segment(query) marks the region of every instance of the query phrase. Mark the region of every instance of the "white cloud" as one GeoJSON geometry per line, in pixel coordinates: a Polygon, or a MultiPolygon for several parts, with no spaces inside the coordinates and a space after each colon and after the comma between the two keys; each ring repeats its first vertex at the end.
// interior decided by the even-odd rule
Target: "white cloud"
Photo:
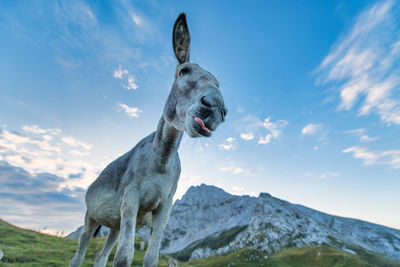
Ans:
{"type": "Polygon", "coordinates": [[[34,125],[29,126],[25,125],[21,127],[27,135],[23,135],[7,130],[0,131],[0,159],[6,161],[12,165],[21,167],[33,174],[45,172],[54,174],[64,178],[64,182],[59,184],[62,187],[80,187],[85,188],[95,179],[99,172],[105,165],[102,163],[93,165],[80,159],[83,156],[89,155],[90,151],[93,146],[69,136],[64,136],[60,129],[42,129],[38,126],[34,125]],[[77,176],[78,174],[79,178],[69,179],[70,176],[77,176]],[[70,151],[70,147],[78,148],[70,151]],[[79,147],[86,151],[78,151],[79,147]]]}
{"type": "Polygon", "coordinates": [[[241,131],[239,132],[253,132],[253,133],[258,131],[263,127],[263,123],[258,117],[251,114],[250,114],[235,122],[236,124],[237,129],[241,131]]]}
{"type": "Polygon", "coordinates": [[[242,192],[246,189],[244,187],[238,186],[232,186],[231,190],[232,189],[234,191],[238,192],[242,192]]]}
{"type": "Polygon", "coordinates": [[[268,134],[264,137],[260,137],[258,143],[261,144],[269,144],[271,142],[272,136],[271,134],[268,134]]]}
{"type": "Polygon", "coordinates": [[[253,192],[248,192],[244,187],[235,185],[230,188],[230,191],[228,188],[226,191],[234,195],[247,195],[257,197],[258,195],[257,193],[253,192]]]}
{"type": "Polygon", "coordinates": [[[274,139],[278,139],[281,135],[284,128],[289,122],[285,120],[272,121],[270,117],[265,118],[263,122],[257,117],[250,114],[245,117],[239,121],[236,126],[239,131],[243,133],[239,134],[241,138],[248,141],[253,139],[258,138],[258,144],[266,144],[270,143],[274,139]],[[266,129],[267,135],[265,132],[266,129]]]}
{"type": "MultiPolygon", "coordinates": [[[[154,18],[146,16],[144,13],[140,13],[137,8],[133,7],[135,5],[128,1],[125,1],[121,3],[124,7],[124,10],[128,16],[126,16],[127,20],[126,21],[126,26],[128,24],[133,31],[137,40],[143,43],[150,41],[155,42],[159,42],[165,39],[165,37],[160,31],[157,25],[152,22],[154,22],[154,18]],[[133,28],[130,25],[133,23],[133,28]]],[[[121,14],[124,16],[125,18],[125,14],[121,14]]]]}
{"type": "Polygon", "coordinates": [[[371,142],[379,139],[379,137],[371,137],[367,135],[361,135],[360,137],[360,141],[363,142],[371,142]]]}
{"type": "Polygon", "coordinates": [[[87,152],[77,151],[79,150],[72,150],[68,152],[70,153],[70,154],[74,156],[83,157],[89,155],[89,152],[85,151],[87,152]]]}
{"type": "Polygon", "coordinates": [[[357,129],[346,131],[343,133],[352,135],[357,136],[360,138],[360,142],[371,142],[379,139],[379,137],[371,137],[366,134],[367,130],[363,128],[358,128],[360,129],[357,129]]]}
{"type": "Polygon", "coordinates": [[[360,136],[361,135],[365,133],[367,131],[363,128],[358,128],[360,129],[349,130],[344,132],[345,134],[356,135],[360,136]]]}
{"type": "Polygon", "coordinates": [[[120,67],[116,70],[114,70],[113,76],[118,79],[120,79],[126,82],[126,83],[127,84],[122,86],[128,90],[136,90],[138,87],[135,77],[132,75],[128,73],[130,72],[126,69],[123,69],[121,65],[118,66],[120,67]]]}
{"type": "Polygon", "coordinates": [[[244,111],[244,108],[240,107],[237,108],[237,113],[241,114],[244,113],[245,109],[244,111]]]}
{"type": "Polygon", "coordinates": [[[277,138],[281,135],[282,129],[289,123],[285,120],[278,120],[277,122],[273,122],[271,121],[271,117],[267,117],[264,121],[263,123],[263,127],[265,128],[271,133],[272,137],[276,139],[277,138]]]}
{"type": "Polygon", "coordinates": [[[136,83],[134,76],[130,75],[129,74],[127,80],[128,84],[123,87],[129,90],[135,90],[139,87],[138,86],[136,83]]]}
{"type": "Polygon", "coordinates": [[[88,15],[90,19],[95,20],[96,18],[92,11],[89,9],[87,11],[87,15],[88,15]]]}
{"type": "Polygon", "coordinates": [[[41,173],[34,175],[19,167],[13,166],[3,161],[0,161],[0,213],[3,219],[27,228],[38,230],[47,227],[45,232],[55,234],[60,232],[60,227],[68,231],[76,230],[77,225],[82,219],[85,207],[84,202],[85,190],[81,188],[70,189],[66,188],[60,189],[60,184],[64,182],[64,178],[48,173],[41,173]],[[63,223],[61,227],[60,223],[61,216],[63,223]]]}
{"type": "Polygon", "coordinates": [[[121,79],[124,78],[122,77],[129,74],[128,70],[124,69],[123,70],[121,66],[118,66],[120,67],[116,70],[114,70],[114,74],[112,75],[116,78],[121,79]]]}
{"type": "Polygon", "coordinates": [[[64,143],[70,146],[75,147],[79,146],[87,150],[90,150],[94,147],[90,144],[88,144],[78,140],[70,136],[65,136],[60,139],[64,142],[64,143]]]}
{"type": "Polygon", "coordinates": [[[313,124],[311,123],[307,125],[302,129],[302,134],[305,135],[313,135],[320,131],[322,129],[322,125],[320,124],[313,124]]]}
{"type": "Polygon", "coordinates": [[[349,110],[361,103],[358,113],[359,117],[373,113],[377,114],[381,120],[388,124],[400,124],[400,102],[399,98],[400,84],[400,70],[398,66],[400,62],[400,40],[399,36],[400,23],[398,16],[400,9],[399,1],[388,0],[380,1],[366,10],[357,17],[350,31],[340,38],[330,53],[322,62],[319,70],[322,83],[332,82],[340,91],[340,99],[339,110],[349,110]]]}
{"type": "Polygon", "coordinates": [[[366,148],[354,146],[341,151],[344,153],[353,153],[354,158],[363,160],[364,165],[388,165],[394,168],[400,168],[400,150],[395,150],[375,151],[371,151],[366,148]]]}
{"type": "Polygon", "coordinates": [[[247,133],[241,133],[240,136],[241,138],[247,141],[252,140],[254,137],[253,133],[251,132],[247,133]]]}
{"type": "Polygon", "coordinates": [[[143,112],[136,107],[129,107],[129,106],[125,104],[119,103],[119,106],[123,108],[124,111],[128,116],[133,117],[139,117],[139,113],[143,112]]]}
{"type": "Polygon", "coordinates": [[[327,171],[320,174],[312,173],[314,172],[309,172],[305,173],[305,177],[306,176],[314,178],[325,179],[335,177],[341,176],[341,173],[331,171],[327,171]]]}
{"type": "Polygon", "coordinates": [[[143,25],[143,22],[141,18],[136,14],[132,14],[131,16],[133,21],[136,25],[140,27],[141,26],[143,25]]]}
{"type": "Polygon", "coordinates": [[[243,173],[244,170],[242,168],[236,167],[230,166],[232,167],[222,167],[218,169],[223,172],[227,172],[233,174],[238,174],[243,173]]]}
{"type": "Polygon", "coordinates": [[[223,143],[219,145],[219,149],[228,150],[235,150],[237,147],[237,142],[236,138],[230,137],[228,137],[223,143]]]}
{"type": "Polygon", "coordinates": [[[23,128],[22,129],[27,132],[30,132],[36,134],[42,134],[47,132],[46,130],[42,129],[37,125],[25,125],[21,127],[23,128]]]}
{"type": "Polygon", "coordinates": [[[342,174],[335,172],[328,171],[323,173],[319,176],[319,178],[324,179],[332,177],[342,176],[340,175],[342,174]]]}

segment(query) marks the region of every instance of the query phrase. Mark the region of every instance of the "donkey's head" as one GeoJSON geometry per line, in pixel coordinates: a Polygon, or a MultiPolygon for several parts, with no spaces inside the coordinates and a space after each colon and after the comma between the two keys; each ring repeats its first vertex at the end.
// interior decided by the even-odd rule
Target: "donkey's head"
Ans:
{"type": "Polygon", "coordinates": [[[198,137],[202,136],[209,137],[224,120],[227,112],[222,95],[219,89],[219,83],[215,77],[209,72],[201,68],[199,65],[189,62],[189,55],[190,37],[185,14],[181,13],[174,24],[173,35],[173,47],[178,63],[176,70],[175,79],[173,86],[164,109],[164,118],[176,128],[180,130],[184,130],[190,137],[198,137]]]}

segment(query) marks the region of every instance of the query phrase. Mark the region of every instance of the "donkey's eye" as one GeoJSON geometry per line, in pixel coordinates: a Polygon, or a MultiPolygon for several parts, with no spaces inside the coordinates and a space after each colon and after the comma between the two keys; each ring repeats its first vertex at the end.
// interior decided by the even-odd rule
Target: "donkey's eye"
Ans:
{"type": "Polygon", "coordinates": [[[191,72],[190,68],[186,67],[185,67],[181,69],[179,73],[179,76],[187,74],[191,72]]]}

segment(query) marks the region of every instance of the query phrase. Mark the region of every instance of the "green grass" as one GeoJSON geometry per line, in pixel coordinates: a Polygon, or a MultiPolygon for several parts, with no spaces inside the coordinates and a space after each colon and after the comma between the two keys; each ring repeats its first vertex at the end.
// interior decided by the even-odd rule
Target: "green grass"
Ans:
{"type": "Polygon", "coordinates": [[[199,241],[193,243],[183,250],[176,253],[169,255],[181,261],[188,261],[193,251],[199,248],[204,248],[208,247],[212,249],[217,249],[226,245],[233,241],[237,235],[242,231],[248,227],[246,226],[237,226],[222,232],[217,235],[213,236],[206,237],[206,238],[199,241]]]}
{"type": "MultiPolygon", "coordinates": [[[[274,254],[269,255],[254,249],[244,248],[225,255],[199,259],[188,262],[179,262],[179,267],[190,267],[197,266],[201,267],[238,266],[270,266],[275,267],[298,266],[305,266],[309,267],[318,266],[347,266],[351,267],[364,266],[400,266],[400,262],[389,259],[382,255],[365,250],[361,248],[350,248],[358,253],[354,255],[344,251],[324,246],[313,246],[303,248],[290,248],[274,254]]],[[[29,230],[19,228],[0,220],[0,247],[4,253],[4,256],[0,263],[0,266],[67,266],[77,247],[77,240],[57,237],[44,234],[29,230]]],[[[94,257],[105,241],[105,238],[93,238],[87,251],[85,259],[82,266],[93,266],[94,257]]],[[[203,246],[207,243],[217,247],[216,242],[227,242],[240,231],[235,228],[221,233],[218,240],[214,238],[210,238],[203,240],[203,246]]],[[[145,251],[139,251],[139,239],[136,239],[135,246],[136,247],[134,261],[132,266],[142,266],[145,251]]],[[[162,255],[159,262],[159,266],[167,266],[168,256],[162,255]]],[[[115,247],[110,256],[107,266],[112,266],[112,262],[115,252],[115,247]]]]}
{"type": "Polygon", "coordinates": [[[266,254],[257,250],[253,249],[244,248],[223,256],[215,256],[202,259],[198,259],[187,262],[182,263],[179,267],[190,267],[194,266],[203,267],[211,267],[209,266],[216,267],[237,266],[241,267],[242,266],[267,266],[265,262],[265,258],[266,254]]]}
{"type": "MultiPolygon", "coordinates": [[[[29,230],[19,228],[0,220],[0,247],[4,254],[3,258],[0,263],[0,266],[22,266],[31,267],[35,266],[39,267],[48,266],[68,266],[69,261],[71,260],[77,248],[77,240],[57,237],[44,234],[29,230]]],[[[85,259],[82,266],[93,266],[95,256],[102,246],[106,238],[93,238],[87,250],[85,259]]],[[[139,251],[139,239],[136,239],[135,245],[136,249],[132,266],[142,266],[145,251],[139,251]]],[[[159,266],[167,266],[168,256],[161,256],[159,266]]],[[[110,255],[107,266],[111,266],[115,253],[116,246],[110,255]]]]}
{"type": "Polygon", "coordinates": [[[186,267],[196,266],[201,267],[211,266],[216,267],[237,266],[237,267],[254,266],[262,266],[285,267],[298,266],[317,267],[344,266],[353,267],[364,266],[368,267],[379,266],[396,267],[400,266],[400,262],[388,259],[381,255],[375,253],[363,252],[369,257],[365,258],[364,256],[356,255],[337,249],[324,246],[310,246],[312,247],[298,248],[290,248],[274,254],[268,255],[257,250],[245,248],[238,250],[226,255],[194,260],[189,262],[183,263],[179,266],[186,267]]]}

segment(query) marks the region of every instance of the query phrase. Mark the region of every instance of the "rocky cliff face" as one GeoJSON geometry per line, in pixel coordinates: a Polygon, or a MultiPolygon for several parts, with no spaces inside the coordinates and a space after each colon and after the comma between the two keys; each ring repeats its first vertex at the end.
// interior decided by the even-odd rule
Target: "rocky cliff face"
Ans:
{"type": "Polygon", "coordinates": [[[181,200],[177,200],[174,205],[172,210],[170,219],[164,232],[162,253],[172,253],[183,249],[195,241],[203,239],[215,233],[238,226],[248,225],[252,214],[256,204],[256,198],[248,196],[237,196],[231,195],[219,188],[202,184],[201,186],[191,187],[186,193],[181,200]]]}
{"type": "MultiPolygon", "coordinates": [[[[164,233],[162,245],[162,253],[174,253],[183,260],[198,258],[221,254],[245,247],[255,248],[270,253],[276,252],[284,248],[295,246],[300,247],[318,244],[323,244],[351,251],[358,247],[378,252],[394,258],[400,259],[400,231],[382,226],[358,220],[329,215],[300,205],[296,205],[273,197],[266,193],[261,193],[258,198],[247,196],[237,196],[231,195],[219,188],[202,184],[201,186],[191,187],[181,199],[176,201],[173,207],[170,219],[164,233]]],[[[149,226],[138,230],[137,234],[146,240],[149,236],[149,226]]],[[[102,234],[107,233],[103,230],[102,234]]]]}
{"type": "Polygon", "coordinates": [[[263,192],[257,199],[257,203],[251,217],[250,223],[247,228],[237,235],[235,239],[227,245],[216,250],[212,250],[201,248],[196,249],[192,254],[192,258],[203,257],[202,249],[204,252],[205,256],[222,254],[223,253],[245,247],[250,247],[262,250],[268,253],[276,252],[284,248],[293,246],[300,247],[322,244],[343,249],[348,251],[352,251],[358,247],[378,252],[391,257],[400,259],[400,231],[382,226],[358,220],[329,215],[300,205],[295,205],[290,203],[273,197],[263,192]]]}

